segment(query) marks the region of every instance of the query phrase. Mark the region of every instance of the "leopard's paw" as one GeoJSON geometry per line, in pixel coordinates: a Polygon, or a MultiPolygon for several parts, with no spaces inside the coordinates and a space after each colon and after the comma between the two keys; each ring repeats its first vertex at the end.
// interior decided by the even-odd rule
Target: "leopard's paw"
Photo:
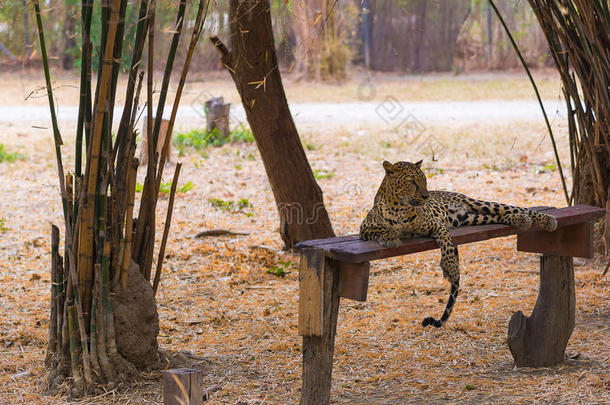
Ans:
{"type": "Polygon", "coordinates": [[[537,223],[540,227],[546,231],[552,232],[553,231],[557,229],[558,223],[556,217],[546,214],[541,214],[537,219],[537,223]]]}
{"type": "Polygon", "coordinates": [[[382,237],[378,239],[378,243],[382,246],[388,248],[395,248],[399,246],[400,244],[400,239],[396,238],[382,237]]]}
{"type": "Polygon", "coordinates": [[[508,214],[503,217],[507,224],[524,230],[531,228],[532,223],[532,219],[529,215],[525,214],[508,214]]]}

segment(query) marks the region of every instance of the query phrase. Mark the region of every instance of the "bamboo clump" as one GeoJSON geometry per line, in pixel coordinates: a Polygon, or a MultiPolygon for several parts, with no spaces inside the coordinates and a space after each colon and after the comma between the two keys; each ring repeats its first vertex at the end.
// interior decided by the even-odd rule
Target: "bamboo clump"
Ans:
{"type": "Polygon", "coordinates": [[[561,78],[563,95],[566,103],[570,152],[570,164],[573,180],[571,193],[568,192],[555,144],[555,139],[551,129],[534,81],[509,30],[492,0],[490,4],[502,23],[533,85],[545,117],[561,176],[565,195],[568,204],[588,204],[608,209],[606,218],[600,229],[606,255],[610,250],[610,91],[610,3],[606,0],[528,0],[548,42],[551,55],[561,78]]]}
{"type": "MultiPolygon", "coordinates": [[[[74,172],[65,173],[62,157],[62,141],[56,115],[39,0],[33,0],[50,109],[64,221],[64,253],[62,258],[59,248],[59,228],[52,226],[51,300],[49,335],[46,363],[50,371],[48,393],[53,394],[61,387],[67,387],[67,393],[76,397],[99,391],[98,384],[106,384],[106,389],[111,389],[135,371],[133,365],[118,352],[116,338],[111,289],[126,288],[129,268],[135,265],[151,284],[155,234],[156,204],[169,144],[167,136],[160,158],[160,167],[149,163],[146,174],[144,190],[139,208],[135,213],[135,195],[138,161],[135,157],[136,123],[143,80],[142,57],[145,44],[148,40],[146,105],[151,119],[153,107],[153,89],[155,0],[141,0],[130,5],[124,0],[105,0],[96,4],[94,0],[83,0],[81,6],[81,60],[79,112],[75,137],[74,172]],[[131,47],[132,57],[125,93],[125,100],[115,139],[111,135],[121,53],[126,41],[124,33],[127,7],[139,7],[135,38],[131,47]],[[101,37],[99,45],[91,42],[92,9],[97,6],[101,7],[101,37]],[[94,48],[100,50],[100,72],[93,92],[91,62],[94,48]]],[[[160,98],[156,106],[157,116],[162,117],[174,62],[187,13],[187,0],[180,0],[170,49],[166,60],[160,98]]],[[[208,1],[199,0],[196,19],[173,105],[169,134],[173,125],[194,48],[201,32],[207,11],[208,1]]],[[[175,171],[163,239],[163,246],[158,258],[154,282],[156,291],[161,275],[162,263],[180,168],[179,164],[175,171]]],[[[160,119],[148,127],[149,147],[154,147],[160,131],[160,119]]]]}
{"type": "MultiPolygon", "coordinates": [[[[573,176],[573,183],[570,203],[595,205],[604,208],[610,208],[610,3],[606,0],[528,0],[540,24],[548,42],[552,56],[561,78],[564,97],[567,108],[570,154],[570,163],[573,176]]],[[[607,254],[610,249],[610,214],[607,213],[603,238],[607,254]]]]}

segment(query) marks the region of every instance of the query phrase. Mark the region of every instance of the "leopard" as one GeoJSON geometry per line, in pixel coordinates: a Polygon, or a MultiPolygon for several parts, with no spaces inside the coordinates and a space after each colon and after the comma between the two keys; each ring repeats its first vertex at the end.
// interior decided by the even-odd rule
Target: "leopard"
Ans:
{"type": "Polygon", "coordinates": [[[495,202],[475,199],[460,193],[448,191],[428,191],[427,178],[422,169],[422,160],[415,163],[401,161],[394,163],[383,161],[384,177],[374,199],[373,205],[360,225],[359,238],[366,241],[375,241],[385,248],[397,248],[401,243],[401,239],[417,237],[432,237],[440,248],[441,256],[440,265],[444,277],[450,284],[450,293],[442,316],[438,319],[428,316],[421,323],[423,327],[432,325],[438,328],[447,322],[453,310],[459,293],[460,271],[458,249],[452,239],[450,231],[455,228],[470,225],[503,224],[526,230],[534,224],[546,231],[553,232],[557,227],[557,219],[551,215],[526,208],[495,202]]]}

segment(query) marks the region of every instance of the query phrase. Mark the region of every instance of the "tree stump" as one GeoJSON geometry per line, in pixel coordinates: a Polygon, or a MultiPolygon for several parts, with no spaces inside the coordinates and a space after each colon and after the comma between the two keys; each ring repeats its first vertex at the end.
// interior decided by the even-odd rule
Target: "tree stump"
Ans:
{"type": "Polygon", "coordinates": [[[201,371],[189,368],[181,368],[177,369],[172,369],[163,371],[164,405],[201,405],[203,401],[203,394],[201,386],[201,371]]]}
{"type": "Polygon", "coordinates": [[[224,104],[224,100],[223,97],[214,97],[205,102],[205,109],[207,125],[207,132],[210,133],[216,128],[220,137],[224,139],[229,136],[229,123],[230,103],[224,104]]]}
{"type": "Polygon", "coordinates": [[[552,255],[543,254],[540,259],[540,286],[538,298],[531,316],[526,318],[520,310],[514,313],[509,322],[508,335],[508,343],[516,365],[520,367],[541,367],[555,365],[565,361],[565,348],[574,328],[575,320],[575,294],[573,264],[573,257],[552,255]]]}
{"type": "MultiPolygon", "coordinates": [[[[147,117],[143,117],[143,121],[142,138],[141,142],[140,159],[140,165],[148,165],[148,140],[147,121],[147,117]]],[[[169,120],[162,119],[157,143],[156,152],[160,158],[166,137],[169,124],[169,120]]],[[[168,164],[171,160],[171,142],[170,140],[168,151],[168,155],[166,161],[168,164]]],[[[152,123],[154,129],[155,119],[153,117],[152,123]]]]}

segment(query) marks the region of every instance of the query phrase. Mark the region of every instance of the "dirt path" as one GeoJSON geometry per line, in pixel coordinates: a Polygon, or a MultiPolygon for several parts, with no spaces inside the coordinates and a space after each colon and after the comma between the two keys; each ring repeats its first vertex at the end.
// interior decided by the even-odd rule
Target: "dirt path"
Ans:
{"type": "MultiPolygon", "coordinates": [[[[538,102],[525,100],[515,101],[488,100],[482,101],[426,101],[422,102],[400,101],[391,97],[378,102],[308,103],[294,103],[290,105],[296,124],[364,124],[397,126],[406,121],[414,119],[421,121],[444,121],[453,120],[457,121],[516,120],[543,120],[538,102]]],[[[48,125],[50,119],[48,107],[21,105],[19,106],[0,106],[0,121],[11,122],[28,122],[38,126],[48,125]]],[[[201,123],[205,121],[202,105],[188,104],[180,107],[177,117],[178,122],[201,123]]],[[[59,106],[57,112],[59,121],[76,122],[78,115],[78,106],[59,106]]],[[[545,108],[550,116],[565,116],[565,107],[563,103],[553,102],[545,102],[545,108]]],[[[242,105],[232,105],[231,113],[233,118],[242,121],[246,118],[242,105]]],[[[114,116],[117,123],[120,119],[122,109],[116,107],[114,116]]],[[[165,108],[164,116],[169,117],[172,107],[165,108]]]]}

